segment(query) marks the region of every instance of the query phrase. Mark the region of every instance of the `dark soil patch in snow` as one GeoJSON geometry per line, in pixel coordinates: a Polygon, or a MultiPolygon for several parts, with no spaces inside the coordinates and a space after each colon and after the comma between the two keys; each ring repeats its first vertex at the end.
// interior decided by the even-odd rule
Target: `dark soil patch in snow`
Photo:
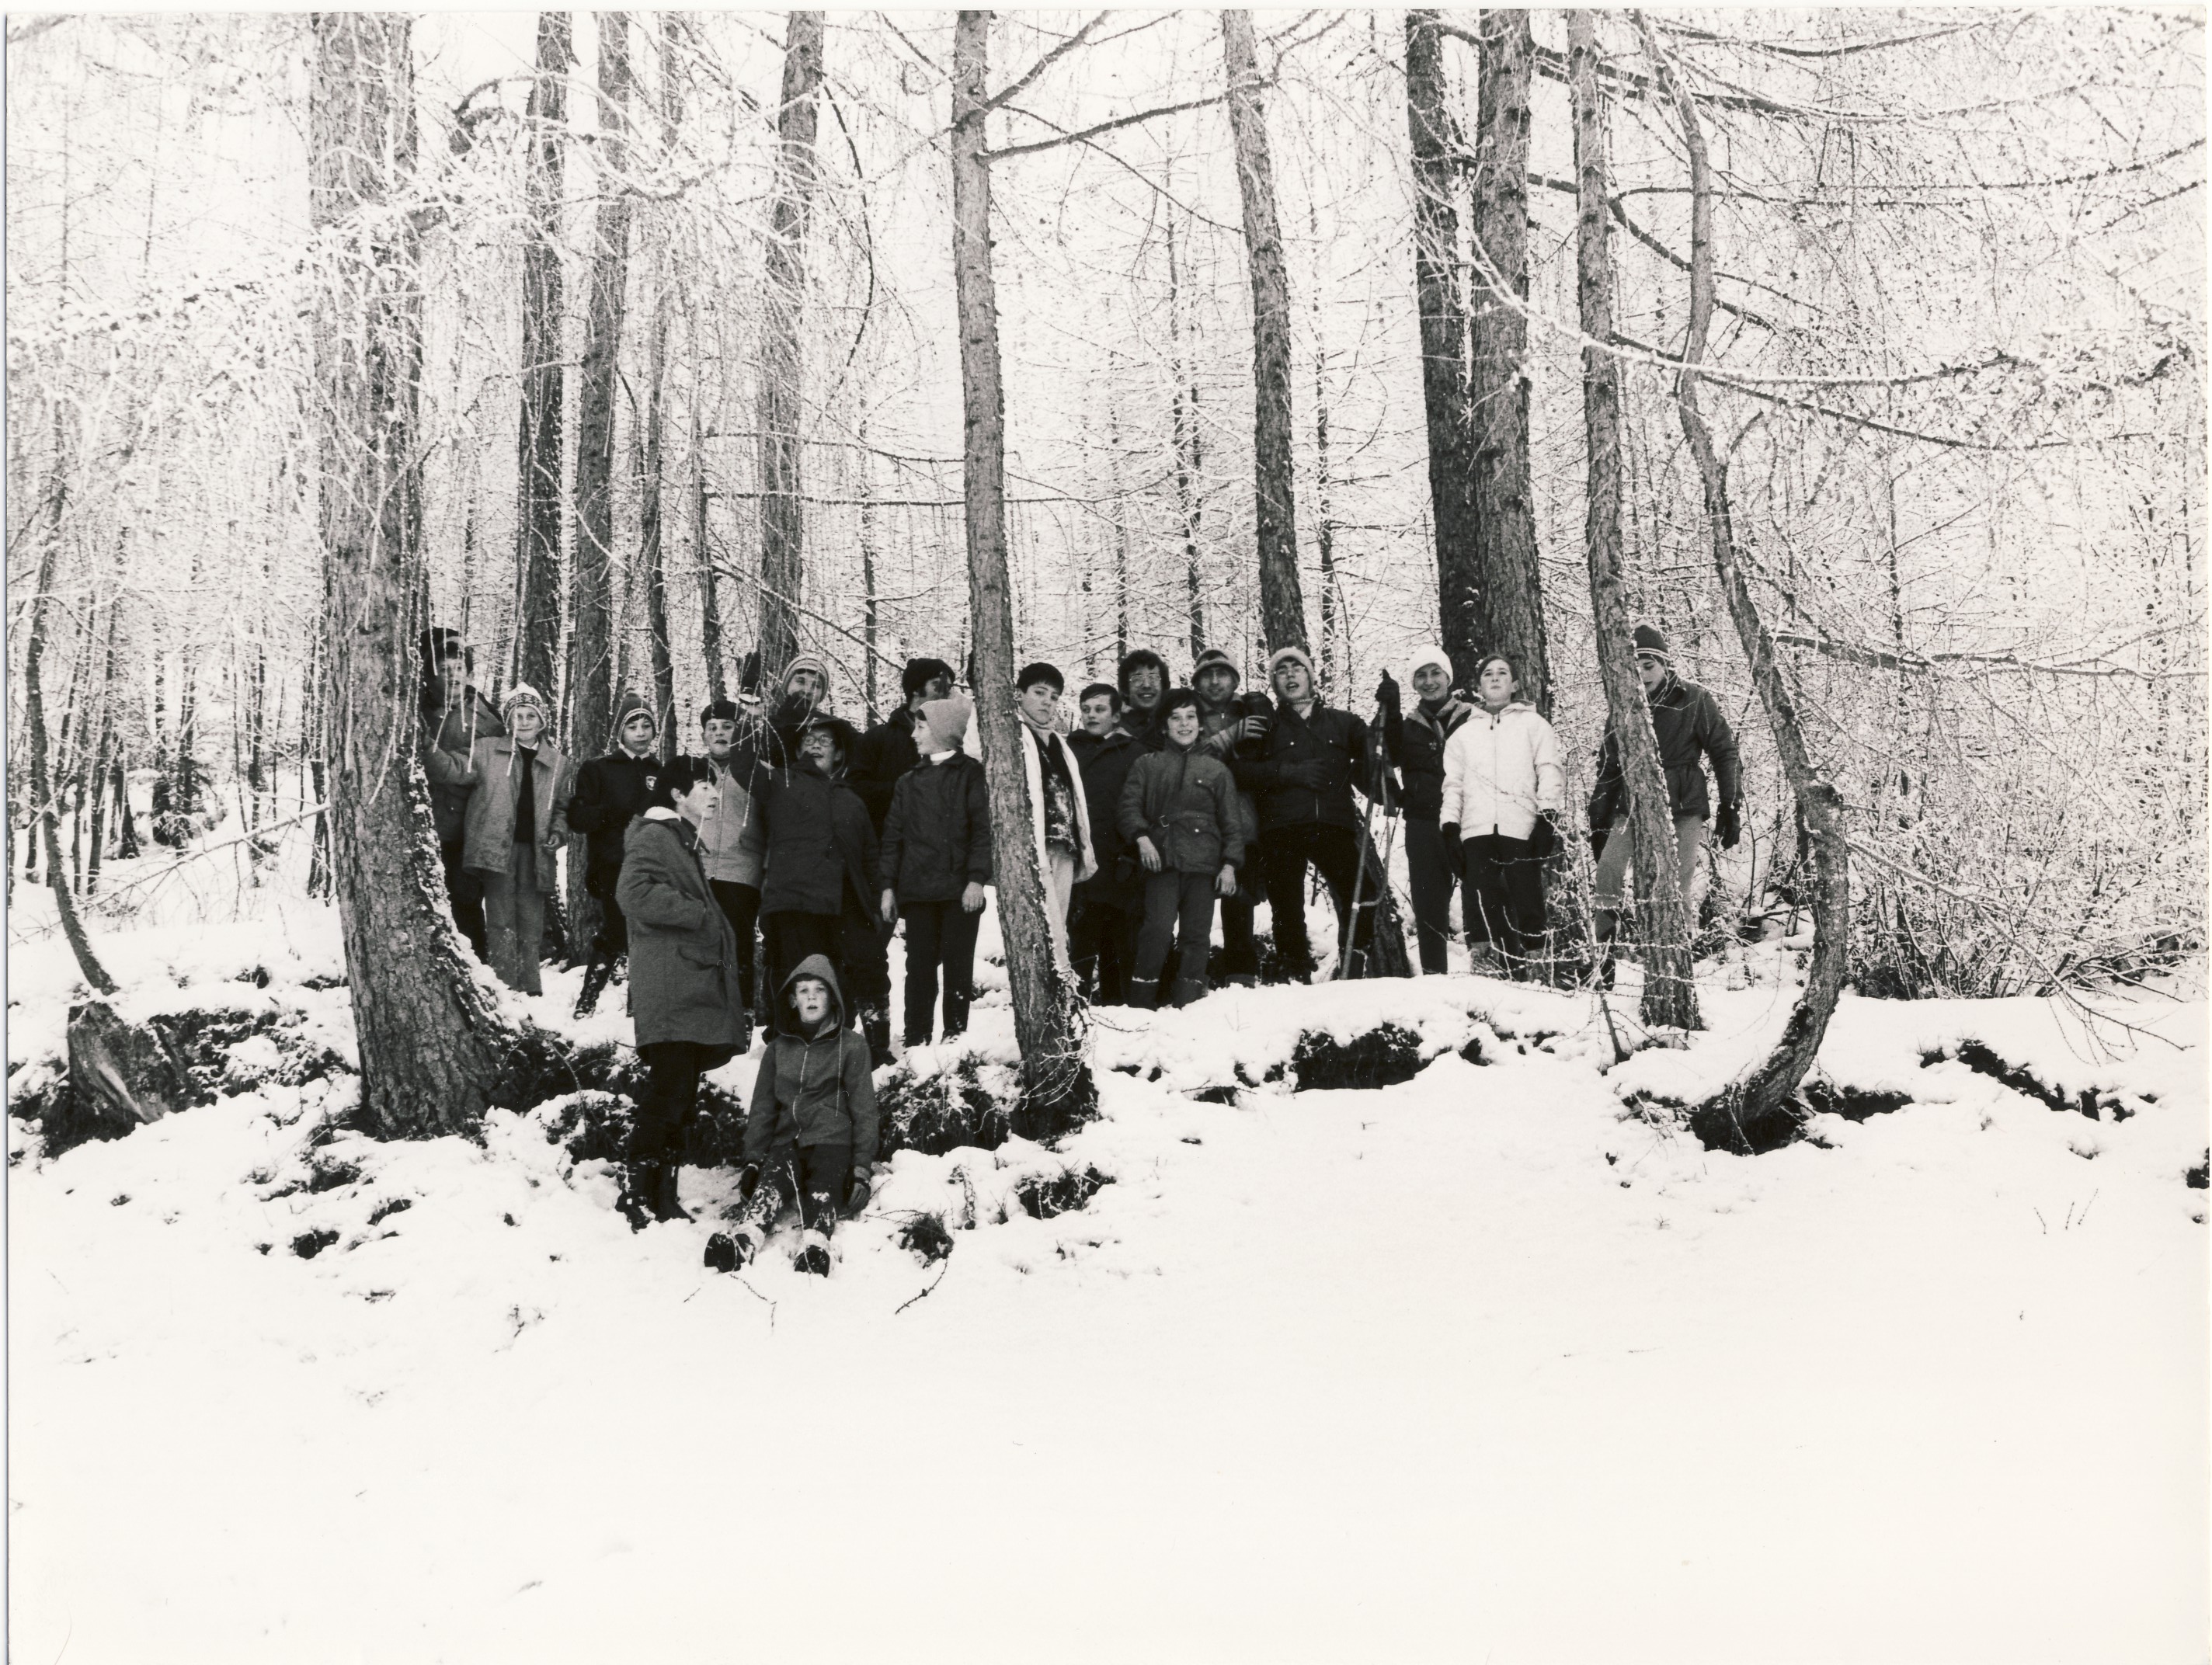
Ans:
{"type": "Polygon", "coordinates": [[[2205,1158],[2185,1172],[2185,1183],[2190,1188],[2204,1189],[2212,1188],[2212,1149],[2208,1149],[2205,1158]]]}
{"type": "Polygon", "coordinates": [[[1400,1025],[1388,1023],[1343,1042],[1325,1033],[1308,1030],[1301,1035],[1290,1060],[1297,1091],[1377,1088],[1412,1080],[1423,1065],[1420,1036],[1400,1025]]]}
{"type": "Polygon", "coordinates": [[[1228,1085],[1215,1085],[1200,1089],[1191,1096],[1199,1102],[1223,1105],[1234,1105],[1237,1099],[1237,1088],[1228,1085]]]}
{"type": "Polygon", "coordinates": [[[1686,1119],[1692,1133],[1706,1149],[1742,1155],[1763,1155],[1802,1139],[1804,1133],[1804,1116],[1794,1105],[1785,1103],[1763,1115],[1746,1116],[1738,1094],[1730,1089],[1704,1103],[1690,1108],[1686,1119]]]}
{"type": "Polygon", "coordinates": [[[926,1212],[915,1216],[902,1225],[897,1236],[898,1246],[919,1257],[925,1266],[948,1258],[954,1248],[954,1240],[942,1214],[926,1212]]]}
{"type": "Polygon", "coordinates": [[[343,1161],[315,1162],[311,1165],[310,1175],[305,1188],[311,1194],[324,1192],[358,1182],[362,1176],[362,1170],[357,1164],[343,1161]]]}
{"type": "Polygon", "coordinates": [[[621,1094],[635,1101],[644,1086],[644,1071],[634,1054],[610,1042],[578,1048],[556,1034],[532,1024],[515,1032],[501,1062],[501,1071],[489,1096],[489,1103],[497,1108],[524,1112],[554,1098],[586,1091],[621,1094]]]}
{"type": "Polygon", "coordinates": [[[972,1058],[963,1058],[951,1068],[917,1081],[901,1066],[877,1089],[880,1124],[878,1162],[901,1149],[914,1149],[930,1155],[942,1155],[966,1145],[991,1151],[1003,1145],[1010,1135],[1009,1115],[979,1082],[972,1058]]]}
{"type": "Polygon", "coordinates": [[[2134,1108],[2122,1102],[2117,1095],[2089,1086],[2071,1094],[2046,1083],[2028,1068],[2011,1063],[1979,1040],[1967,1039],[1953,1047],[1923,1053],[1923,1064],[1931,1064],[1949,1058],[2014,1091],[2039,1102],[2056,1111],[2077,1113],[2094,1121],[2124,1121],[2135,1113],[2134,1108]]]}
{"type": "Polygon", "coordinates": [[[1017,1182],[1013,1194],[1024,1212],[1033,1218],[1046,1219],[1084,1208],[1101,1188],[1114,1182],[1113,1177],[1091,1166],[1080,1170],[1069,1169],[1050,1176],[1032,1176],[1017,1182]]]}
{"type": "Polygon", "coordinates": [[[374,1226],[392,1215],[411,1208],[413,1199],[405,1197],[390,1198],[377,1206],[369,1215],[368,1224],[374,1226]]]}
{"type": "Polygon", "coordinates": [[[299,1235],[292,1240],[290,1246],[294,1253],[303,1259],[313,1259],[324,1249],[337,1242],[339,1235],[334,1229],[320,1228],[299,1235]]]}
{"type": "Polygon", "coordinates": [[[1803,1083],[1802,1096],[1815,1114],[1834,1114],[1851,1121],[1861,1122],[1875,1115],[1893,1113],[1912,1102],[1909,1094],[1856,1088],[1838,1084],[1825,1078],[1814,1077],[1803,1083]]]}
{"type": "Polygon", "coordinates": [[[623,1159],[633,1125],[634,1108],[629,1099],[606,1091],[586,1091],[576,1093],[547,1124],[547,1143],[563,1145],[574,1162],[623,1159]]]}

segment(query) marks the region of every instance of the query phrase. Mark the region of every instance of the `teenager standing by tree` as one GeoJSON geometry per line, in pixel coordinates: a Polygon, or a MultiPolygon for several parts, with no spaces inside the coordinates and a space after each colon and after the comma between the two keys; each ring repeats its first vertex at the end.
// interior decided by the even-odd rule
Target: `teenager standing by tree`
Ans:
{"type": "Polygon", "coordinates": [[[1097,870],[1083,778],[1074,756],[1057,726],[1058,707],[1065,685],[1061,673],[1050,664],[1035,662],[1024,668],[1018,678],[1018,712],[1028,744],[1022,749],[1040,866],[1046,885],[1048,922],[1063,944],[1071,898],[1075,885],[1092,878],[1097,870]]]}
{"type": "MultiPolygon", "coordinates": [[[[1239,695],[1240,672],[1228,654],[1217,647],[1201,651],[1194,666],[1193,683],[1200,722],[1200,750],[1227,766],[1241,747],[1263,740],[1272,722],[1272,708],[1264,694],[1239,695]]],[[[1238,805],[1242,849],[1236,888],[1222,896],[1218,904],[1224,933],[1220,969],[1225,982],[1249,987],[1255,983],[1258,963],[1253,915],[1265,891],[1256,880],[1258,858],[1256,806],[1250,794],[1239,789],[1238,805]]]]}
{"type": "Polygon", "coordinates": [[[441,629],[428,633],[424,664],[433,668],[434,681],[426,689],[423,763],[430,785],[430,798],[449,901],[455,922],[479,960],[489,963],[482,880],[465,862],[465,819],[470,788],[456,781],[456,764],[464,769],[479,739],[501,738],[507,732],[497,711],[474,684],[472,654],[456,629],[441,629]]]}
{"type": "Polygon", "coordinates": [[[629,825],[656,797],[664,765],[654,750],[658,724],[651,702],[635,692],[623,695],[616,714],[617,749],[605,756],[586,762],[576,772],[574,793],[568,805],[568,827],[586,836],[586,890],[599,902],[601,918],[575,1010],[578,1017],[590,1013],[628,947],[626,922],[617,897],[629,825]]]}
{"type": "Polygon", "coordinates": [[[1407,671],[1418,699],[1412,713],[1403,712],[1399,686],[1386,672],[1376,696],[1383,714],[1383,738],[1387,757],[1400,773],[1406,825],[1406,849],[1420,965],[1425,975],[1447,972],[1450,908],[1459,853],[1448,848],[1440,827],[1446,746],[1474,708],[1453,685],[1450,659],[1440,646],[1427,646],[1416,650],[1407,671]]]}
{"type": "Polygon", "coordinates": [[[929,1043],[940,977],[943,984],[943,1034],[947,1040],[965,1031],[972,996],[974,946],[993,869],[987,781],[981,763],[965,755],[961,744],[972,715],[972,705],[963,696],[951,695],[925,704],[911,732],[922,756],[895,787],[882,844],[882,919],[887,930],[902,913],[907,922],[904,1043],[910,1048],[929,1043]]]}
{"type": "Polygon", "coordinates": [[[1480,704],[1458,726],[1444,749],[1438,817],[1443,844],[1465,878],[1462,906],[1471,941],[1479,927],[1501,951],[1510,974],[1518,979],[1528,975],[1541,949],[1545,927],[1543,862],[1557,846],[1556,824],[1565,792],[1555,733],[1533,705],[1519,702],[1516,669],[1506,655],[1492,653],[1482,661],[1476,679],[1480,704]]]}
{"type": "Polygon", "coordinates": [[[1173,1002],[1180,1007],[1203,997],[1208,989],[1207,963],[1215,896],[1234,896],[1244,848],[1236,783],[1222,761],[1199,750],[1201,731],[1198,696],[1189,689],[1170,693],[1161,703],[1163,748],[1139,758],[1124,786],[1118,814],[1120,832],[1138,852],[1145,873],[1145,907],[1129,1003],[1143,1010],[1157,1006],[1159,980],[1172,939],[1179,954],[1173,1002]]]}
{"type": "Polygon", "coordinates": [[[1101,682],[1084,688],[1079,702],[1080,727],[1066,739],[1079,765],[1088,811],[1097,870],[1092,878],[1078,884],[1073,894],[1068,926],[1072,966],[1085,999],[1097,1005],[1121,1005],[1126,1000],[1143,906],[1141,872],[1120,834],[1118,818],[1122,788],[1134,764],[1146,754],[1121,726],[1122,698],[1115,685],[1101,682]]]}
{"type": "Polygon", "coordinates": [[[568,838],[563,808],[571,788],[568,761],[546,736],[544,701],[534,688],[520,684],[502,702],[501,733],[477,739],[466,765],[455,771],[451,753],[445,753],[447,781],[466,791],[464,863],[482,884],[489,963],[503,984],[529,994],[541,994],[540,966],[546,898],[557,887],[557,854],[568,838]]]}

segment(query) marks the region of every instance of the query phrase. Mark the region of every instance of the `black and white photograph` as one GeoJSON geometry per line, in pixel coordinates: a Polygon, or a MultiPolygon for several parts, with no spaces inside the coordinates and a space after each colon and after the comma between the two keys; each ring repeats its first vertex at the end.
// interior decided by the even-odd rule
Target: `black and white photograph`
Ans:
{"type": "Polygon", "coordinates": [[[8,12],[5,24],[6,1654],[40,1665],[393,1665],[806,1660],[811,1665],[2202,1665],[2212,1650],[2212,995],[2208,984],[2206,11],[2192,5],[1370,9],[8,12]]]}

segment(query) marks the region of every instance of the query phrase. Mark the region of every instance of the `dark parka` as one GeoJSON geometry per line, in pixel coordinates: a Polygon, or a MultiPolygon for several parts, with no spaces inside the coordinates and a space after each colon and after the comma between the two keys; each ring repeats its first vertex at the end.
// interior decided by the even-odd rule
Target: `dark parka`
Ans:
{"type": "Polygon", "coordinates": [[[763,916],[786,911],[836,916],[845,911],[847,885],[851,886],[860,910],[872,919],[882,889],[878,839],[863,803],[844,781],[825,777],[812,761],[804,757],[788,768],[769,770],[760,777],[755,798],[765,849],[760,910],[763,916]]]}
{"type": "Polygon", "coordinates": [[[663,765],[657,753],[637,757],[619,748],[612,753],[586,762],[576,769],[574,792],[567,808],[568,829],[587,835],[587,872],[607,881],[614,878],[625,861],[627,829],[653,800],[663,765]]]}
{"type": "Polygon", "coordinates": [[[993,881],[992,848],[986,773],[981,762],[957,750],[942,763],[922,761],[898,779],[884,823],[880,854],[883,888],[891,890],[899,903],[957,901],[968,884],[988,884],[993,881]]]}
{"type": "Polygon", "coordinates": [[[842,987],[829,959],[818,954],[805,957],[785,981],[781,994],[790,1030],[770,1041],[758,1067],[744,1129],[744,1154],[748,1162],[763,1162],[785,1144],[809,1146],[849,1142],[854,1166],[873,1164],[878,1141],[878,1115],[866,1041],[848,1025],[842,987]],[[832,1000],[828,1020],[816,1034],[800,1034],[788,1007],[797,981],[816,978],[828,985],[832,1000]]]}
{"type": "Polygon", "coordinates": [[[1117,863],[1130,849],[1119,831],[1119,809],[1124,786],[1135,763],[1148,753],[1119,725],[1102,738],[1079,729],[1066,738],[1080,770],[1091,823],[1092,843],[1097,866],[1097,877],[1088,883],[1117,886],[1121,884],[1117,863]]]}
{"type": "Polygon", "coordinates": [[[470,687],[451,709],[441,714],[434,711],[424,714],[422,763],[430,781],[430,798],[434,820],[441,844],[450,844],[463,839],[471,789],[460,778],[478,740],[505,737],[509,732],[495,708],[478,690],[470,687]]]}
{"type": "MultiPolygon", "coordinates": [[[[466,792],[463,863],[470,870],[505,874],[508,870],[522,785],[515,769],[519,748],[509,736],[478,739],[467,767],[446,776],[466,792]]],[[[532,768],[532,811],[538,854],[536,865],[538,889],[549,895],[557,888],[556,854],[568,840],[562,809],[571,785],[566,758],[549,740],[540,738],[532,768]]],[[[440,754],[450,763],[452,753],[440,754]]]]}
{"type": "Polygon", "coordinates": [[[1398,718],[1385,717],[1384,746],[1390,761],[1400,771],[1403,792],[1401,805],[1407,817],[1433,822],[1439,815],[1444,780],[1443,750],[1452,733],[1474,713],[1474,706],[1455,690],[1449,692],[1433,714],[1419,702],[1398,718]]]}
{"type": "Polygon", "coordinates": [[[884,722],[869,730],[860,741],[848,770],[848,783],[862,800],[880,837],[884,834],[896,785],[921,759],[915,737],[916,715],[911,708],[902,708],[884,722]]]}
{"type": "Polygon", "coordinates": [[[1139,836],[1148,837],[1162,857],[1164,872],[1212,874],[1224,865],[1242,866],[1245,855],[1235,780],[1225,764],[1194,748],[1180,748],[1170,739],[1161,751],[1142,755],[1127,777],[1119,805],[1118,826],[1122,838],[1133,847],[1139,836]]]}
{"type": "Polygon", "coordinates": [[[629,826],[616,898],[629,927],[630,1000],[638,1048],[678,1041],[734,1053],[749,1044],[750,1029],[742,1002],[738,945],[733,930],[713,896],[697,857],[696,834],[675,812],[657,805],[629,826]]]}
{"type": "MultiPolygon", "coordinates": [[[[1741,799],[1741,769],[1737,748],[1730,727],[1709,690],[1672,673],[1647,698],[1674,815],[1711,818],[1711,805],[1700,755],[1711,761],[1723,805],[1737,805],[1741,799]]],[[[1588,806],[1589,825],[1606,829],[1627,806],[1616,741],[1609,725],[1599,753],[1596,787],[1588,806]]]]}
{"type": "Polygon", "coordinates": [[[1261,836],[1276,829],[1322,823],[1355,829],[1361,824],[1351,795],[1354,781],[1365,781],[1368,775],[1369,736],[1365,722],[1352,714],[1316,702],[1309,717],[1301,718],[1288,702],[1278,702],[1273,726],[1263,740],[1239,750],[1232,764],[1238,786],[1254,794],[1261,836]],[[1319,789],[1291,779],[1285,771],[1300,763],[1319,763],[1324,771],[1319,789]]]}
{"type": "MultiPolygon", "coordinates": [[[[1273,716],[1273,704],[1264,693],[1234,694],[1220,707],[1210,705],[1202,694],[1198,696],[1201,730],[1197,749],[1205,754],[1220,760],[1233,771],[1235,757],[1249,744],[1240,733],[1243,721],[1254,715],[1273,716]]],[[[1238,799],[1245,856],[1248,860],[1255,857],[1258,830],[1256,802],[1250,792],[1239,786],[1238,799]]]]}

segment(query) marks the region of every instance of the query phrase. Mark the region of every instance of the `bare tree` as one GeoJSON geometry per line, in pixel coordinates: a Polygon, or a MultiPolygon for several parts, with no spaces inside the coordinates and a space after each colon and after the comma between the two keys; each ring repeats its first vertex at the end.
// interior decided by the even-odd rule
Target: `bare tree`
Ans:
{"type": "Polygon", "coordinates": [[[566,120],[566,79],[572,59],[568,14],[549,10],[538,15],[536,71],[526,109],[532,147],[523,264],[521,417],[518,437],[517,678],[553,699],[561,630],[563,440],[562,275],[558,251],[563,193],[563,135],[566,120]]]}

